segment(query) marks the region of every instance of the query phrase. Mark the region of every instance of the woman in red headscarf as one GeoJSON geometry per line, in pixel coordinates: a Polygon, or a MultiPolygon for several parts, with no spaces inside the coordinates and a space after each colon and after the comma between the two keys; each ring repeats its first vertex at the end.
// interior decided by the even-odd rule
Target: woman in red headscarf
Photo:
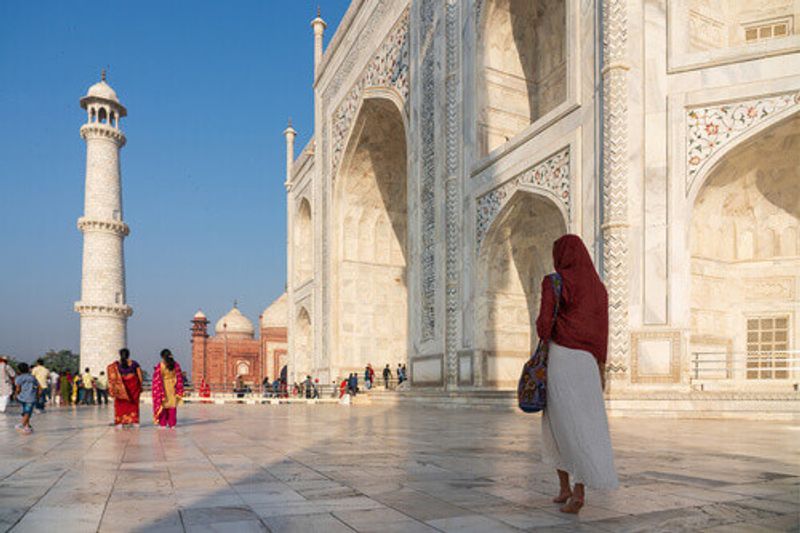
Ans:
{"type": "Polygon", "coordinates": [[[119,350],[120,360],[114,362],[107,366],[108,385],[110,395],[114,398],[115,418],[115,425],[118,430],[124,427],[139,427],[139,400],[142,389],[143,378],[141,369],[138,363],[130,358],[130,353],[127,347],[119,350]]]}
{"type": "Polygon", "coordinates": [[[543,460],[557,469],[560,485],[560,494],[554,499],[554,503],[562,503],[561,512],[577,513],[585,502],[585,484],[595,488],[616,488],[618,484],[603,397],[608,335],[608,299],[606,289],[595,269],[587,249],[577,235],[564,235],[553,244],[554,267],[561,278],[562,291],[557,314],[554,314],[556,295],[551,281],[547,278],[542,281],[540,313],[536,323],[538,336],[549,345],[547,392],[547,404],[542,419],[543,445],[543,460]],[[575,484],[573,490],[570,485],[570,474],[575,484]]]}

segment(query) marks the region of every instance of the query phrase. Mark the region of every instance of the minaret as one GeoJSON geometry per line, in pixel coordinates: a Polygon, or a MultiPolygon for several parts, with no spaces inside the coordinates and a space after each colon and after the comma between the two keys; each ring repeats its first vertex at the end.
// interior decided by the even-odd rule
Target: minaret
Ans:
{"type": "Polygon", "coordinates": [[[121,178],[118,152],[127,140],[120,128],[120,118],[127,115],[126,108],[120,103],[114,90],[106,83],[104,70],[101,81],[91,86],[79,103],[87,112],[87,122],[79,129],[87,147],[84,216],[78,219],[77,227],[84,234],[81,299],[74,307],[80,315],[80,370],[88,367],[95,376],[118,356],[118,350],[127,346],[127,320],[132,314],[132,308],[126,304],[123,240],[129,233],[129,227],[123,221],[121,178]]]}
{"type": "Polygon", "coordinates": [[[323,55],[323,37],[324,31],[327,25],[321,17],[320,7],[317,7],[317,17],[310,22],[314,33],[314,61],[315,77],[323,55]]]}
{"type": "Polygon", "coordinates": [[[192,376],[194,380],[205,379],[207,383],[209,379],[208,372],[207,349],[208,339],[208,326],[209,322],[205,314],[200,309],[194,316],[192,320],[191,336],[192,350],[192,376]]]}
{"type": "Polygon", "coordinates": [[[289,185],[291,182],[293,169],[294,155],[294,141],[297,133],[292,126],[290,118],[288,121],[287,127],[283,132],[286,142],[286,178],[285,185],[289,185]]]}

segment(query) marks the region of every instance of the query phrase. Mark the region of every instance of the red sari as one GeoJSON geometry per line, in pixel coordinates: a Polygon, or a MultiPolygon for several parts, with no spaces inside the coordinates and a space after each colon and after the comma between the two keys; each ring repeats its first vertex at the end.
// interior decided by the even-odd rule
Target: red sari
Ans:
{"type": "Polygon", "coordinates": [[[139,401],[143,381],[141,369],[136,361],[130,361],[128,367],[122,367],[119,362],[114,362],[107,367],[109,394],[114,397],[115,419],[115,424],[139,424],[139,401]]]}

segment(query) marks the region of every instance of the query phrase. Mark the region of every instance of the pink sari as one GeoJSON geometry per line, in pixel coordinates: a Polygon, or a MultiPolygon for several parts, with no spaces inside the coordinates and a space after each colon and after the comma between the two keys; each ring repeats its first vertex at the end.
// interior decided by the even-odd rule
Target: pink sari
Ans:
{"type": "MultiPolygon", "coordinates": [[[[166,398],[166,393],[164,389],[164,383],[161,368],[161,363],[155,365],[152,382],[152,397],[153,403],[154,423],[158,424],[163,410],[163,404],[166,398]]],[[[180,399],[184,394],[184,388],[180,364],[176,360],[174,371],[176,375],[175,395],[180,399]]]]}

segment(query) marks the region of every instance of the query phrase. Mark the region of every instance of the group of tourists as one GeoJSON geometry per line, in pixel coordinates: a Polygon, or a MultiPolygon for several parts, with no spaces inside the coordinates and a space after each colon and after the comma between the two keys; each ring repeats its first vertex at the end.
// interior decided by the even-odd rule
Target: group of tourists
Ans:
{"type": "MultiPolygon", "coordinates": [[[[117,429],[139,426],[139,401],[143,386],[143,373],[137,361],[131,359],[129,350],[124,348],[119,351],[119,360],[108,366],[109,380],[111,393],[114,398],[115,415],[114,424],[117,429]]],[[[177,423],[177,408],[184,396],[184,375],[179,364],[174,358],[169,348],[160,352],[161,360],[154,368],[151,388],[154,423],[163,429],[174,429],[177,423]]]]}
{"type": "MultiPolygon", "coordinates": [[[[16,372],[5,358],[0,357],[0,412],[5,412],[12,397],[21,405],[22,419],[17,428],[21,433],[30,434],[33,430],[30,421],[35,409],[43,413],[47,402],[61,406],[84,404],[107,405],[109,394],[114,400],[114,424],[117,429],[128,427],[138,427],[140,422],[139,404],[144,382],[142,370],[139,364],[131,359],[129,350],[124,348],[119,351],[119,360],[112,363],[95,378],[87,367],[83,374],[72,375],[68,372],[58,373],[49,371],[41,358],[32,369],[27,363],[19,363],[16,372]]],[[[153,368],[152,393],[154,421],[160,428],[175,428],[177,421],[177,408],[183,399],[185,378],[180,366],[168,348],[161,351],[161,362],[153,368]]]]}

